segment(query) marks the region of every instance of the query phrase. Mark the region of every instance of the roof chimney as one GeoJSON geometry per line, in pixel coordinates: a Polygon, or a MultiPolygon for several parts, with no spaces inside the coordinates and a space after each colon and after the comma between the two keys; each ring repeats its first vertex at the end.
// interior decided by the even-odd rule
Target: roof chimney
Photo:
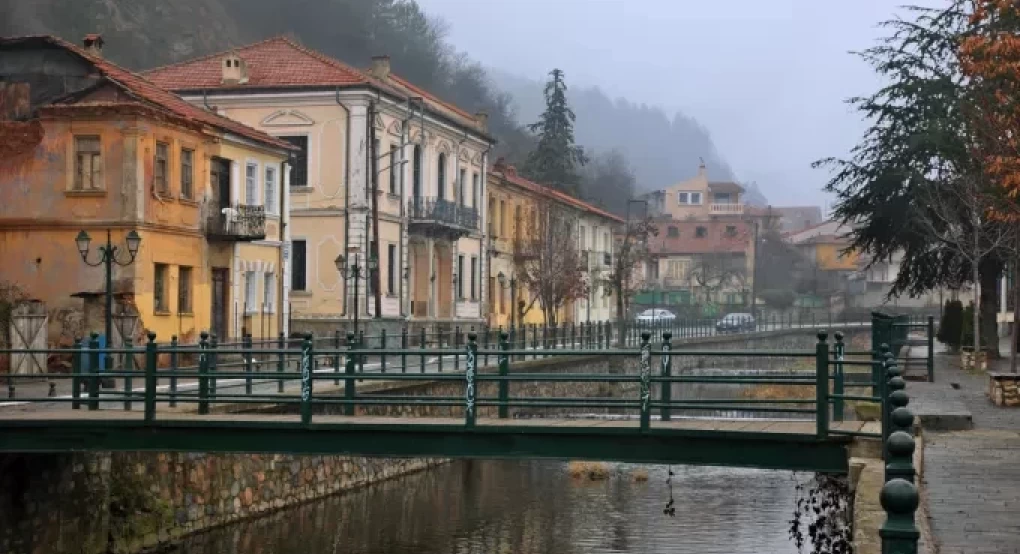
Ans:
{"type": "Polygon", "coordinates": [[[475,114],[475,119],[479,128],[483,131],[488,131],[488,120],[489,116],[487,112],[481,111],[475,114]]]}
{"type": "Polygon", "coordinates": [[[247,63],[234,52],[230,52],[223,58],[222,71],[222,79],[221,81],[223,85],[231,85],[246,84],[248,81],[247,63]]]}
{"type": "Polygon", "coordinates": [[[104,41],[101,34],[86,34],[83,40],[83,46],[86,52],[97,57],[102,57],[102,50],[104,43],[104,41]]]}
{"type": "Polygon", "coordinates": [[[505,173],[506,169],[506,163],[504,157],[499,157],[494,163],[492,168],[492,172],[505,173]]]}
{"type": "Polygon", "coordinates": [[[371,76],[377,79],[384,80],[388,78],[390,74],[390,57],[385,55],[371,57],[372,64],[369,72],[371,76]]]}

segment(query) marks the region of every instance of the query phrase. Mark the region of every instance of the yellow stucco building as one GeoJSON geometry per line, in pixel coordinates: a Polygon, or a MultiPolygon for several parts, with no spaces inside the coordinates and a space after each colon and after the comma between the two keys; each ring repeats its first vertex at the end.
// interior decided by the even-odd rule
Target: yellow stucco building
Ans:
{"type": "Polygon", "coordinates": [[[0,86],[21,100],[0,113],[0,210],[0,253],[6,261],[0,276],[46,304],[50,314],[50,342],[66,342],[89,331],[102,332],[101,317],[83,321],[81,297],[92,298],[103,295],[105,269],[84,264],[75,240],[80,230],[91,236],[87,260],[94,263],[108,232],[124,266],[114,265],[115,313],[137,313],[136,339],[143,330],[154,331],[162,342],[175,335],[183,342],[195,341],[201,331],[212,330],[223,339],[239,336],[244,329],[258,336],[274,336],[282,329],[281,250],[286,199],[282,182],[291,145],[195,106],[102,58],[102,39],[92,35],[82,48],[53,37],[1,38],[0,47],[0,86]],[[256,299],[264,316],[253,319],[237,312],[246,297],[256,299]],[[123,238],[132,229],[143,238],[137,256],[131,260],[123,238]]]}

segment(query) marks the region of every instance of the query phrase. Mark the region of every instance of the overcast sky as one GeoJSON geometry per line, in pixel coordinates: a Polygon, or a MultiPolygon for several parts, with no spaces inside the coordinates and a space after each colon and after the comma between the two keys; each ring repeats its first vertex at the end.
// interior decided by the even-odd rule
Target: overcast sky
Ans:
{"type": "MultiPolygon", "coordinates": [[[[599,85],[609,94],[685,112],[707,126],[722,156],[731,164],[739,179],[757,181],[772,204],[783,205],[832,202],[822,190],[827,173],[809,168],[813,159],[844,154],[854,145],[865,125],[843,102],[846,97],[873,92],[879,83],[869,67],[847,52],[871,46],[882,33],[876,23],[902,13],[899,0],[417,0],[430,13],[448,21],[450,42],[483,64],[541,80],[553,66],[564,70],[569,84],[599,85]]],[[[918,0],[912,4],[941,5],[940,0],[918,0]]]]}

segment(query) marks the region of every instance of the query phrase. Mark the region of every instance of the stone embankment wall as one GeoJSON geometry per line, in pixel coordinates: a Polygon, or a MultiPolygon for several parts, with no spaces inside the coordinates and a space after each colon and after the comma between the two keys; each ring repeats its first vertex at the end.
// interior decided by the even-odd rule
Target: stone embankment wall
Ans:
{"type": "MultiPolygon", "coordinates": [[[[119,453],[35,454],[0,455],[0,553],[81,554],[135,551],[170,541],[185,534],[236,521],[427,468],[444,460],[414,459],[385,459],[343,456],[296,456],[277,454],[119,453]]],[[[674,373],[706,364],[706,359],[682,355],[684,350],[728,350],[761,349],[784,351],[810,351],[817,340],[811,331],[799,330],[678,340],[674,340],[674,373]]],[[[511,372],[560,373],[637,374],[639,360],[637,355],[624,357],[588,356],[511,362],[511,372]]],[[[637,397],[637,384],[575,383],[519,383],[511,385],[511,397],[637,397]]],[[[385,394],[460,396],[464,391],[462,382],[430,382],[408,385],[400,381],[385,388],[385,394]]],[[[386,410],[389,415],[462,415],[461,407],[403,407],[386,410]]],[[[870,334],[867,328],[848,332],[848,348],[866,350],[870,334]]],[[[478,397],[497,397],[497,384],[481,382],[478,397]]],[[[482,406],[480,417],[495,417],[495,406],[482,406]]],[[[378,408],[359,408],[359,413],[380,413],[378,408]]],[[[514,408],[512,415],[535,410],[514,408]]],[[[653,372],[658,372],[657,360],[653,359],[653,372]]],[[[481,371],[496,371],[492,366],[481,371]]]]}

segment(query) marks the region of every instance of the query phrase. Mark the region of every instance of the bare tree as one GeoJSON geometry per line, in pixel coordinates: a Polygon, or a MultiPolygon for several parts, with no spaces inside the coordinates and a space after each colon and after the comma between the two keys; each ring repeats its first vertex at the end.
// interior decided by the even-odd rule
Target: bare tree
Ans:
{"type": "Polygon", "coordinates": [[[969,266],[971,274],[970,279],[974,284],[975,296],[973,315],[973,350],[976,360],[981,351],[980,298],[986,292],[981,290],[979,268],[982,261],[991,256],[1000,254],[1014,243],[1014,234],[1008,225],[996,220],[994,216],[1002,201],[1002,196],[988,189],[982,180],[963,175],[952,179],[935,179],[932,187],[920,188],[914,216],[909,220],[936,244],[931,247],[940,247],[956,255],[957,262],[964,262],[969,266]]]}
{"type": "Polygon", "coordinates": [[[634,219],[628,218],[625,228],[616,235],[613,264],[607,280],[616,296],[616,311],[621,340],[625,335],[624,330],[628,303],[638,284],[634,274],[637,267],[649,259],[648,238],[658,234],[658,230],[650,218],[634,219]]]}
{"type": "Polygon", "coordinates": [[[743,253],[714,252],[697,255],[689,272],[689,280],[691,284],[700,288],[705,295],[704,300],[707,305],[717,301],[718,293],[729,287],[743,288],[747,281],[747,272],[745,255],[743,253]]]}
{"type": "Polygon", "coordinates": [[[528,290],[533,304],[536,299],[542,308],[546,324],[557,325],[558,313],[568,302],[585,297],[586,291],[581,255],[576,245],[576,214],[549,199],[539,199],[535,205],[535,211],[522,225],[524,230],[514,242],[514,263],[519,285],[528,290]]]}

